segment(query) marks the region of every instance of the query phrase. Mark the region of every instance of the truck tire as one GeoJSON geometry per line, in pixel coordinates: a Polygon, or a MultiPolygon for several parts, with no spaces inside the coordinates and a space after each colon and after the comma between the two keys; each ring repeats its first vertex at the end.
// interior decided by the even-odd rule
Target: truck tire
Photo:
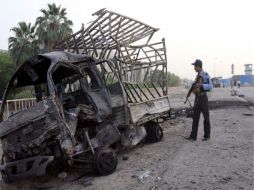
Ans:
{"type": "Polygon", "coordinates": [[[111,174],[115,171],[118,162],[116,154],[112,148],[104,147],[100,147],[102,148],[98,148],[95,150],[94,159],[94,163],[95,171],[96,171],[98,175],[105,176],[111,174]]]}
{"type": "Polygon", "coordinates": [[[145,128],[147,133],[147,137],[146,138],[148,142],[155,143],[161,141],[163,137],[163,131],[159,124],[156,122],[154,121],[150,121],[145,124],[145,128]]]}

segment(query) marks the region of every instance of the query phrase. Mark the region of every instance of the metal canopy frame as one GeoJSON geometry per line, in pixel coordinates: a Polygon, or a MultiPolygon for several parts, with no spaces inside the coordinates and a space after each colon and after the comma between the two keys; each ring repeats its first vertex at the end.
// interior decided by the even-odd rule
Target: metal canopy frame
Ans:
{"type": "MultiPolygon", "coordinates": [[[[153,43],[149,44],[155,32],[159,30],[146,24],[126,16],[105,9],[101,9],[92,15],[97,17],[86,29],[82,26],[81,30],[70,36],[56,46],[56,49],[81,54],[86,54],[98,59],[110,59],[114,64],[114,68],[117,72],[124,86],[129,102],[138,102],[167,95],[168,91],[167,82],[167,61],[165,39],[163,38],[161,42],[153,43]],[[146,43],[142,45],[132,45],[136,44],[141,40],[146,43]]],[[[112,77],[113,76],[112,69],[107,66],[103,66],[103,73],[106,73],[112,77]]]]}

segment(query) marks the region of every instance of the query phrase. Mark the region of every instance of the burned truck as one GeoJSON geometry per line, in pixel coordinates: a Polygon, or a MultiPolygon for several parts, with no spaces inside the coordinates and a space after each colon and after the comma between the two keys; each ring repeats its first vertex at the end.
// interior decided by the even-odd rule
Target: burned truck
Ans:
{"type": "Polygon", "coordinates": [[[44,175],[49,167],[59,164],[66,164],[71,167],[85,171],[90,169],[94,170],[100,175],[108,175],[114,172],[117,166],[117,160],[116,151],[122,146],[134,146],[144,139],[150,142],[159,142],[163,137],[163,130],[158,122],[169,116],[170,106],[167,91],[167,65],[165,43],[164,38],[161,42],[149,43],[154,33],[158,30],[150,26],[130,18],[108,10],[103,9],[96,12],[97,19],[86,28],[82,27],[82,29],[54,47],[60,51],[37,55],[24,62],[16,71],[9,82],[3,96],[0,114],[0,135],[3,151],[0,169],[4,182],[10,182],[27,177],[44,175]],[[29,91],[34,98],[34,103],[14,112],[6,112],[9,97],[22,90],[29,91]],[[133,44],[141,40],[146,43],[142,45],[133,44]]]}

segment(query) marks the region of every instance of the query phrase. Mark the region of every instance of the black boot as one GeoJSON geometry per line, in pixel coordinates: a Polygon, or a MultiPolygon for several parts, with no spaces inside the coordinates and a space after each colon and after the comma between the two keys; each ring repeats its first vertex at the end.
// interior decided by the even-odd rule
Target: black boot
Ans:
{"type": "Polygon", "coordinates": [[[202,141],[206,141],[210,140],[210,137],[204,137],[202,140],[202,141]]]}
{"type": "Polygon", "coordinates": [[[189,137],[185,137],[186,140],[195,141],[198,139],[196,138],[194,138],[190,136],[189,137]]]}

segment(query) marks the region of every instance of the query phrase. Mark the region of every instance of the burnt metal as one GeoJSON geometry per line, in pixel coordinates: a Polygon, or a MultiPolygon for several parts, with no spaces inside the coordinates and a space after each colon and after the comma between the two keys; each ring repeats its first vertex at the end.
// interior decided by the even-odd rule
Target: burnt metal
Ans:
{"type": "Polygon", "coordinates": [[[49,164],[53,160],[53,164],[59,162],[65,162],[73,168],[86,169],[93,165],[100,175],[108,175],[116,169],[117,159],[113,147],[137,145],[147,134],[144,125],[149,122],[155,124],[148,129],[159,134],[153,142],[161,141],[162,130],[158,124],[158,118],[169,116],[170,106],[169,99],[167,95],[167,65],[165,39],[157,43],[149,43],[157,29],[141,22],[108,10],[102,9],[94,14],[98,18],[87,27],[70,36],[55,47],[61,50],[65,50],[35,56],[27,60],[13,75],[6,88],[2,101],[0,112],[0,134],[3,150],[3,157],[0,169],[6,182],[38,175],[44,175],[49,164]],[[32,89],[36,103],[9,116],[4,114],[6,105],[7,97],[18,89],[32,89]],[[140,40],[145,41],[144,45],[136,45],[140,40]],[[108,161],[112,163],[111,167],[107,170],[108,161]]]}
{"type": "Polygon", "coordinates": [[[49,163],[53,162],[53,156],[38,156],[30,158],[29,158],[16,161],[0,166],[0,170],[3,178],[5,182],[9,183],[20,179],[32,176],[40,176],[44,175],[47,167],[49,163]]]}
{"type": "MultiPolygon", "coordinates": [[[[96,62],[92,57],[64,52],[54,52],[36,56],[26,61],[14,74],[7,87],[1,108],[1,117],[3,118],[6,102],[6,98],[10,94],[12,89],[38,85],[46,84],[47,88],[47,93],[43,97],[41,92],[38,92],[36,104],[24,110],[21,110],[10,116],[0,123],[0,137],[2,142],[3,152],[3,160],[1,170],[6,180],[13,180],[36,175],[34,171],[43,171],[40,173],[45,173],[40,164],[34,164],[31,170],[19,170],[19,167],[28,168],[31,161],[41,155],[54,157],[58,159],[62,154],[62,160],[67,160],[79,152],[91,151],[93,153],[95,148],[102,146],[109,146],[117,140],[120,136],[117,128],[113,128],[114,134],[113,141],[107,141],[103,135],[97,135],[103,132],[103,134],[112,134],[112,127],[107,127],[105,123],[112,116],[111,101],[110,96],[102,78],[96,66],[96,62]],[[14,166],[18,170],[15,174],[10,172],[14,166]],[[99,143],[91,145],[92,140],[99,143]],[[97,130],[97,126],[105,126],[100,129],[97,130]],[[88,143],[84,143],[84,137],[86,137],[88,143]],[[29,75],[31,69],[34,75],[29,75]],[[33,80],[34,76],[38,76],[36,80],[33,80]]],[[[48,166],[49,162],[45,162],[43,168],[48,166]]]]}

